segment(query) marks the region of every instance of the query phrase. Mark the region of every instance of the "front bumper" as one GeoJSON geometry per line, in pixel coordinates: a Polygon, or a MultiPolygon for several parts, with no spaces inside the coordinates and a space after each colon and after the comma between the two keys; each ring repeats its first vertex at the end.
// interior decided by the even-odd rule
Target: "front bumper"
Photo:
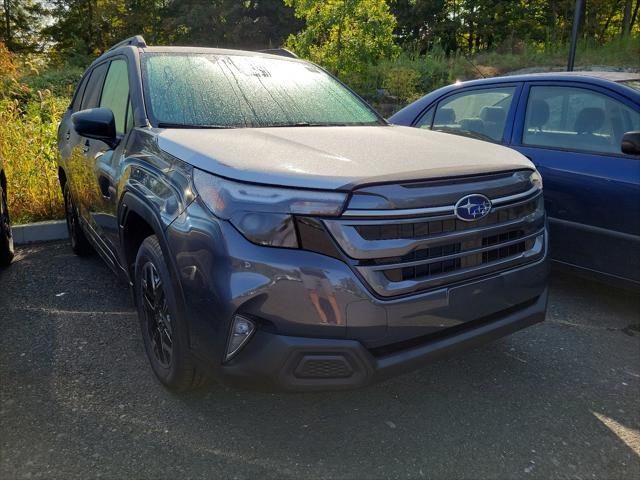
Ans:
{"type": "Polygon", "coordinates": [[[184,305],[183,317],[188,320],[190,347],[195,358],[215,377],[234,384],[296,390],[346,388],[357,387],[417,366],[446,354],[499,337],[544,319],[548,268],[545,254],[536,262],[408,296],[389,299],[376,297],[345,261],[310,251],[262,247],[250,243],[228,222],[215,220],[196,201],[166,231],[168,246],[178,274],[184,305]],[[231,320],[238,314],[254,319],[258,326],[255,335],[229,363],[223,363],[231,320]]]}
{"type": "Polygon", "coordinates": [[[468,348],[478,346],[544,320],[548,296],[546,288],[540,296],[524,305],[486,318],[481,318],[454,329],[413,341],[414,345],[375,355],[356,340],[322,339],[286,336],[259,331],[238,358],[222,368],[221,372],[223,381],[234,386],[297,391],[324,390],[334,390],[356,388],[412,370],[428,363],[468,348]]]}

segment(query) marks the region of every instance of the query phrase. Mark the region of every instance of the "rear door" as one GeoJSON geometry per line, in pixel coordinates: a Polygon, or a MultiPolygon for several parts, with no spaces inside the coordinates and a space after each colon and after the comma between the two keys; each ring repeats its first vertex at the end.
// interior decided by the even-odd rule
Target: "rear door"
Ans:
{"type": "Polygon", "coordinates": [[[511,145],[534,162],[542,175],[544,183],[546,208],[549,216],[552,259],[625,279],[640,280],[640,159],[622,154],[620,150],[621,136],[627,131],[640,129],[640,107],[630,100],[602,87],[576,82],[530,82],[525,87],[519,103],[511,145]]]}

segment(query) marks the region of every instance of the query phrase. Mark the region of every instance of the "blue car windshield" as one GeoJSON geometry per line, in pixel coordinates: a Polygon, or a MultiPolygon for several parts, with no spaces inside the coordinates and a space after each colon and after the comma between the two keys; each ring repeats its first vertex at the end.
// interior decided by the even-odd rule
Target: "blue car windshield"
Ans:
{"type": "Polygon", "coordinates": [[[142,69],[149,116],[158,126],[218,128],[328,125],[377,125],[384,123],[370,107],[339,82],[319,68],[308,63],[275,57],[201,53],[147,53],[142,56],[142,69]]]}

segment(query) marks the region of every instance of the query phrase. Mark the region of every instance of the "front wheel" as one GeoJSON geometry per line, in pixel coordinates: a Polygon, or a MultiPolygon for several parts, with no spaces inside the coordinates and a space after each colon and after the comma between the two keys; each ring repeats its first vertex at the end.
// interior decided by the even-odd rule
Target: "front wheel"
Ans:
{"type": "Polygon", "coordinates": [[[0,248],[0,266],[8,266],[14,258],[14,244],[10,223],[9,210],[8,212],[6,193],[4,190],[0,189],[0,248]]]}
{"type": "Polygon", "coordinates": [[[170,274],[158,240],[156,236],[150,236],[143,241],[136,258],[134,285],[139,318],[145,349],[155,375],[166,388],[175,391],[186,391],[205,384],[206,377],[195,365],[189,351],[187,329],[182,318],[178,314],[176,296],[171,280],[170,274]]]}

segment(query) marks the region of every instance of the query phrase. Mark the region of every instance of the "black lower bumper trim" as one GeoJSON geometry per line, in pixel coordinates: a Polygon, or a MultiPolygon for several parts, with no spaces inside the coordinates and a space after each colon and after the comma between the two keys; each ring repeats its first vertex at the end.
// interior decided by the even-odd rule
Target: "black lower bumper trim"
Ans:
{"type": "Polygon", "coordinates": [[[452,330],[449,335],[445,332],[421,344],[385,355],[375,356],[360,343],[352,340],[293,337],[258,331],[242,352],[229,363],[224,365],[219,372],[223,381],[233,385],[250,388],[302,391],[351,389],[404,373],[462,350],[478,346],[544,320],[548,293],[546,289],[538,298],[515,309],[511,309],[503,315],[471,324],[469,328],[452,330]]]}

